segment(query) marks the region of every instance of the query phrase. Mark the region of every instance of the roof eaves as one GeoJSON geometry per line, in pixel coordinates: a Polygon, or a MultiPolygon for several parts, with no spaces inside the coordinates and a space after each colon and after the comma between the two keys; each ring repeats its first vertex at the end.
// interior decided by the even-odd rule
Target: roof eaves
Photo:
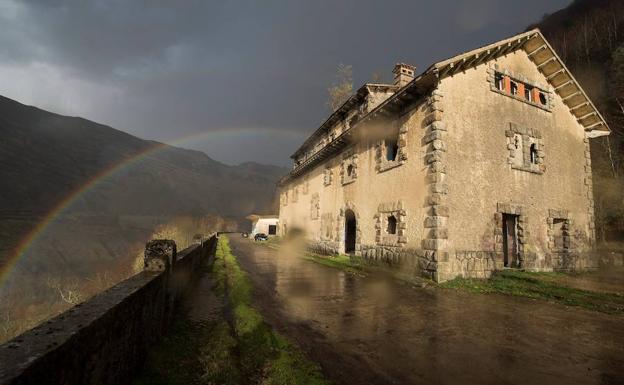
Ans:
{"type": "MultiPolygon", "coordinates": [[[[609,127],[599,111],[549,43],[539,29],[534,29],[470,51],[463,53],[433,64],[425,72],[433,72],[440,78],[451,76],[459,72],[512,52],[518,49],[524,49],[531,59],[553,87],[554,91],[558,93],[582,126],[588,131],[599,131],[610,132],[609,127]],[[566,86],[573,85],[572,92],[563,95],[561,84],[552,84],[555,76],[566,76],[570,79],[566,86]],[[575,111],[573,106],[586,105],[590,107],[590,112],[581,110],[575,111]],[[551,56],[537,64],[534,58],[544,54],[551,56]],[[540,39],[536,47],[527,49],[528,45],[536,39],[540,39]],[[549,73],[545,69],[555,66],[555,70],[549,73]],[[570,105],[571,100],[575,105],[570,105]],[[600,130],[600,126],[605,128],[600,130]]],[[[590,136],[606,135],[598,133],[590,136]]]]}
{"type": "Polygon", "coordinates": [[[344,132],[332,142],[328,145],[298,166],[285,176],[278,181],[278,186],[281,186],[290,180],[299,176],[307,169],[313,166],[319,162],[333,155],[329,152],[340,150],[346,146],[353,135],[355,130],[359,128],[363,123],[369,121],[381,114],[391,105],[399,104],[397,100],[414,94],[414,90],[427,85],[432,75],[426,71],[417,77],[404,86],[398,89],[394,94],[358,120],[357,124],[353,127],[344,132]],[[334,145],[335,141],[338,144],[334,145]]]}
{"type": "Polygon", "coordinates": [[[323,132],[332,127],[336,122],[337,116],[346,114],[355,105],[362,101],[365,96],[371,91],[371,88],[379,88],[393,90],[400,88],[394,84],[372,83],[365,83],[322,123],[320,127],[309,136],[304,143],[289,157],[294,158],[298,155],[317,137],[323,132]]]}
{"type": "Polygon", "coordinates": [[[304,143],[289,157],[293,159],[298,155],[317,137],[323,132],[335,124],[338,117],[345,114],[356,104],[363,98],[368,91],[367,85],[363,85],[352,95],[337,109],[304,141],[304,143]]]}

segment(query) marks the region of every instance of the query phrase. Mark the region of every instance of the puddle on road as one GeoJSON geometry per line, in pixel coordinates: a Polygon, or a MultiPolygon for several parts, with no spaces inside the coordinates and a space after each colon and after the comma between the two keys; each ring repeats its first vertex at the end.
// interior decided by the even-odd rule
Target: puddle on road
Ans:
{"type": "Polygon", "coordinates": [[[607,384],[624,383],[624,317],[600,313],[527,299],[496,295],[479,295],[433,288],[415,288],[391,280],[373,276],[363,278],[301,259],[299,245],[287,245],[278,250],[232,236],[230,240],[235,254],[255,285],[258,305],[266,318],[302,344],[321,365],[330,377],[339,383],[384,384],[388,383],[485,384],[607,384]]]}

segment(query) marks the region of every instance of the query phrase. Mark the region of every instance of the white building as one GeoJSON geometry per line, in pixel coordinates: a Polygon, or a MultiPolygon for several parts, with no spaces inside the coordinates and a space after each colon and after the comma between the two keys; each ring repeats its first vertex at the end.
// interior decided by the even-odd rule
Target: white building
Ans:
{"type": "Polygon", "coordinates": [[[251,221],[251,234],[252,236],[258,233],[263,233],[269,235],[277,235],[278,219],[278,215],[260,215],[252,214],[245,218],[251,221]]]}

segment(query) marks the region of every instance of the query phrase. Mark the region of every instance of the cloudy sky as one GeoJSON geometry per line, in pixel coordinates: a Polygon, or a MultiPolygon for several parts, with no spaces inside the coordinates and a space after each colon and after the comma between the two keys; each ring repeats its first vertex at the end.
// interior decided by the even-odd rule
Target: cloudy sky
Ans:
{"type": "Polygon", "coordinates": [[[287,166],[289,154],[327,117],[327,87],[334,81],[338,63],[352,64],[356,86],[370,80],[373,73],[383,73],[388,82],[395,62],[413,63],[421,71],[433,62],[519,32],[544,15],[566,6],[571,0],[439,0],[435,1],[413,0],[216,1],[186,0],[99,0],[51,1],[0,0],[0,94],[53,112],[79,116],[112,126],[143,138],[168,142],[184,147],[203,150],[213,158],[231,164],[250,160],[287,166]]]}

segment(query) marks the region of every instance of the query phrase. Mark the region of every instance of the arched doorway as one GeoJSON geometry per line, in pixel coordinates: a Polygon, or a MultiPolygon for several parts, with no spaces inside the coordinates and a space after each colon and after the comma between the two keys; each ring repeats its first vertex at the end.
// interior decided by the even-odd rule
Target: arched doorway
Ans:
{"type": "Polygon", "coordinates": [[[352,253],[355,251],[356,239],[356,235],[357,225],[355,213],[352,210],[348,209],[345,212],[345,253],[352,253]]]}

